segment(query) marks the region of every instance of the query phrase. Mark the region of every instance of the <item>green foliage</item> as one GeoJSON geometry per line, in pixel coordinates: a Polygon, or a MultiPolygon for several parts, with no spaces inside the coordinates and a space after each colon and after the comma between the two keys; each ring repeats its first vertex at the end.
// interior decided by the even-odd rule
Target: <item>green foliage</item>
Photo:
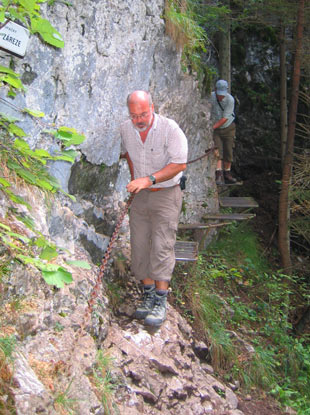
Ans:
{"type": "MultiPolygon", "coordinates": [[[[46,167],[49,161],[61,160],[73,163],[77,153],[69,147],[83,143],[85,137],[73,128],[62,126],[53,130],[46,129],[43,132],[54,136],[61,148],[58,153],[52,155],[44,149],[38,149],[32,150],[25,139],[27,135],[23,129],[18,125],[18,120],[0,113],[0,164],[1,168],[0,181],[0,192],[9,200],[17,205],[22,204],[30,211],[31,205],[14,191],[17,180],[24,185],[36,186],[46,193],[52,194],[59,191],[65,194],[75,201],[74,197],[63,192],[57,180],[50,175],[46,167]]],[[[41,233],[36,230],[32,219],[26,215],[20,215],[17,208],[12,208],[9,218],[2,218],[0,222],[0,244],[7,260],[2,263],[6,264],[10,256],[26,265],[31,265],[40,270],[45,281],[49,284],[60,288],[72,281],[72,274],[65,268],[56,264],[53,260],[58,256],[57,247],[45,239],[41,233]],[[37,237],[29,238],[20,230],[22,226],[16,225],[16,219],[35,233],[37,237]]],[[[48,21],[40,16],[40,6],[41,0],[4,0],[0,6],[0,24],[5,23],[7,19],[23,23],[32,33],[37,34],[48,44],[60,48],[64,45],[61,35],[48,21]]],[[[0,87],[6,87],[9,97],[15,97],[16,93],[23,93],[25,89],[18,74],[10,68],[0,65],[0,87]]],[[[44,112],[27,108],[20,109],[15,107],[20,112],[34,118],[44,118],[44,112]]],[[[81,262],[77,262],[73,265],[87,268],[88,264],[81,262]]]]}
{"type": "Polygon", "coordinates": [[[12,70],[9,68],[0,65],[0,87],[3,85],[7,85],[10,87],[9,91],[9,95],[11,96],[15,96],[15,91],[14,93],[13,88],[20,90],[24,90],[23,84],[22,83],[20,79],[20,75],[16,73],[12,70]]]}
{"type": "Polygon", "coordinates": [[[3,0],[0,9],[0,23],[3,23],[7,20],[17,21],[23,23],[32,34],[37,34],[47,43],[58,48],[62,48],[64,46],[64,42],[59,32],[53,27],[49,21],[41,17],[40,12],[40,3],[45,2],[40,0],[3,0]]]}
{"type": "Polygon", "coordinates": [[[60,3],[64,4],[68,6],[73,6],[73,4],[71,2],[63,0],[48,0],[48,5],[54,5],[56,3],[60,3]]]}
{"type": "Polygon", "coordinates": [[[26,108],[25,107],[23,111],[33,116],[34,117],[44,117],[45,114],[42,112],[26,108]]]}
{"type": "Polygon", "coordinates": [[[16,340],[15,336],[4,336],[0,338],[0,413],[4,415],[12,415],[16,414],[15,404],[14,399],[11,388],[12,384],[12,367],[14,360],[14,352],[16,348],[16,340]]]}
{"type": "MultiPolygon", "coordinates": [[[[73,162],[72,157],[64,152],[60,152],[59,155],[52,156],[45,150],[41,149],[31,150],[28,143],[24,140],[20,138],[16,138],[14,142],[10,136],[14,132],[16,136],[16,128],[12,128],[13,124],[3,117],[3,118],[0,122],[0,131],[2,134],[7,133],[7,135],[3,136],[3,140],[0,144],[0,163],[6,166],[11,173],[13,178],[16,175],[23,179],[27,183],[34,185],[44,190],[47,190],[53,193],[57,191],[61,190],[59,183],[54,177],[50,175],[45,167],[48,160],[63,160],[73,162]]],[[[9,195],[11,194],[10,184],[7,179],[1,176],[0,189],[9,195]]],[[[24,136],[26,135],[21,128],[17,127],[19,132],[24,136]]]]}
{"type": "Polygon", "coordinates": [[[64,146],[64,147],[68,147],[72,145],[76,145],[80,144],[85,140],[85,136],[81,134],[80,134],[73,128],[69,128],[64,126],[59,128],[55,131],[56,130],[46,130],[46,132],[48,132],[54,135],[56,139],[61,140],[61,141],[64,146]]]}
{"type": "Polygon", "coordinates": [[[65,328],[66,327],[61,324],[62,323],[56,322],[54,328],[55,331],[58,332],[62,332],[65,328]]]}
{"type": "Polygon", "coordinates": [[[310,415],[310,395],[309,397],[310,383],[309,373],[310,367],[310,346],[302,339],[295,339],[295,341],[290,343],[291,348],[290,352],[291,358],[296,359],[293,364],[285,366],[287,373],[284,379],[276,385],[270,392],[279,399],[282,403],[291,407],[296,410],[298,415],[310,415]]]}
{"type": "Polygon", "coordinates": [[[119,283],[115,282],[110,282],[108,281],[106,285],[106,293],[109,300],[109,305],[114,312],[120,304],[121,302],[120,287],[119,283]]]}
{"type": "Polygon", "coordinates": [[[308,115],[310,107],[310,95],[307,90],[300,91],[300,105],[303,109],[303,114],[300,114],[300,120],[297,124],[297,135],[301,141],[302,149],[297,150],[294,156],[294,166],[293,170],[290,196],[291,202],[291,211],[290,226],[293,242],[296,237],[299,239],[299,244],[305,245],[306,250],[310,242],[310,221],[309,217],[310,197],[310,171],[309,150],[310,128],[310,119],[308,115]]]}
{"type": "Polygon", "coordinates": [[[70,397],[70,390],[73,380],[73,378],[63,392],[58,392],[55,397],[54,400],[54,405],[55,409],[60,409],[58,410],[64,411],[69,414],[72,415],[76,413],[76,407],[77,399],[70,397]]]}
{"type": "Polygon", "coordinates": [[[30,239],[24,235],[14,232],[9,225],[6,225],[0,221],[0,246],[9,249],[10,256],[20,261],[26,265],[30,264],[40,270],[44,279],[48,284],[58,286],[56,287],[61,288],[65,285],[63,284],[72,282],[72,275],[64,268],[56,264],[47,262],[49,261],[58,256],[58,255],[55,245],[50,243],[41,235],[36,238],[30,239]]]}
{"type": "Polygon", "coordinates": [[[208,8],[202,12],[200,2],[196,1],[190,1],[170,0],[166,2],[165,18],[166,20],[166,31],[176,43],[177,47],[182,48],[182,67],[184,71],[189,71],[195,74],[200,82],[205,88],[209,89],[216,73],[215,69],[209,66],[206,62],[207,49],[210,45],[210,41],[206,29],[206,24],[209,16],[211,21],[214,15],[219,16],[223,13],[227,12],[227,8],[218,7],[204,6],[208,8]],[[211,16],[211,10],[215,14],[211,16]],[[210,15],[207,13],[210,9],[210,15]]]}
{"type": "Polygon", "coordinates": [[[255,235],[248,224],[237,224],[221,232],[219,240],[210,245],[207,252],[201,253],[195,267],[187,268],[184,277],[184,268],[176,266],[176,275],[172,283],[173,292],[177,292],[178,302],[185,309],[191,309],[195,319],[195,326],[200,328],[199,332],[205,334],[205,340],[209,346],[211,363],[219,374],[226,379],[238,379],[243,387],[249,389],[253,387],[262,389],[272,394],[283,404],[294,408],[298,414],[306,414],[310,406],[310,346],[308,337],[295,337],[291,319],[295,306],[309,306],[309,285],[298,277],[285,275],[271,269],[263,257],[262,252],[255,235]]]}
{"type": "Polygon", "coordinates": [[[68,260],[65,262],[69,265],[72,265],[83,269],[87,269],[87,270],[91,269],[91,267],[89,263],[85,261],[75,260],[68,260]]]}
{"type": "MultiPolygon", "coordinates": [[[[37,232],[37,237],[30,239],[24,235],[12,231],[11,227],[0,222],[0,246],[2,245],[10,250],[10,256],[26,265],[31,265],[40,270],[45,281],[50,285],[54,285],[59,288],[63,288],[64,284],[68,284],[72,282],[72,274],[63,267],[58,265],[51,261],[58,256],[57,247],[45,239],[42,234],[37,232]]],[[[87,262],[83,261],[68,260],[66,264],[75,266],[80,268],[87,269],[91,268],[87,262]]]]}
{"type": "Polygon", "coordinates": [[[39,18],[41,17],[31,18],[31,29],[32,33],[38,33],[42,38],[45,42],[56,47],[62,48],[64,46],[64,42],[60,34],[50,23],[50,22],[45,19],[39,18]]]}
{"type": "MultiPolygon", "coordinates": [[[[29,256],[26,256],[19,254],[15,257],[27,265],[29,264],[34,266],[42,271],[42,276],[46,282],[50,285],[54,285],[59,288],[62,288],[64,285],[72,282],[72,274],[62,267],[58,265],[53,263],[45,262],[40,259],[29,256]]],[[[58,255],[55,250],[55,256],[58,255]]]]}
{"type": "Polygon", "coordinates": [[[265,24],[268,31],[268,26],[280,25],[280,22],[286,25],[294,25],[296,16],[297,1],[287,0],[253,0],[245,2],[244,0],[233,0],[233,15],[235,24],[241,24],[245,25],[246,23],[265,24]]]}
{"type": "Polygon", "coordinates": [[[203,27],[208,34],[209,37],[213,36],[217,32],[222,30],[226,30],[226,22],[227,18],[231,16],[231,12],[230,8],[226,5],[220,4],[213,5],[212,2],[207,3],[206,1],[202,2],[198,0],[186,0],[189,7],[193,12],[195,19],[200,26],[203,27]]]}
{"type": "Polygon", "coordinates": [[[191,51],[200,50],[204,51],[206,50],[205,46],[208,39],[206,34],[202,27],[200,27],[195,17],[194,10],[187,4],[183,6],[182,3],[186,3],[175,0],[170,0],[166,12],[165,17],[178,28],[180,37],[181,35],[180,41],[185,43],[181,46],[186,46],[190,52],[191,51]]]}
{"type": "Polygon", "coordinates": [[[0,349],[6,359],[11,360],[13,359],[13,354],[15,350],[16,346],[16,340],[15,336],[7,336],[5,337],[0,337],[0,349]]]}
{"type": "Polygon", "coordinates": [[[113,364],[113,358],[109,355],[101,350],[99,350],[97,354],[96,360],[96,364],[94,368],[90,377],[92,382],[96,388],[97,392],[97,395],[101,401],[104,408],[104,414],[111,415],[119,412],[116,407],[113,403],[113,395],[115,387],[112,376],[111,371],[113,364]]]}

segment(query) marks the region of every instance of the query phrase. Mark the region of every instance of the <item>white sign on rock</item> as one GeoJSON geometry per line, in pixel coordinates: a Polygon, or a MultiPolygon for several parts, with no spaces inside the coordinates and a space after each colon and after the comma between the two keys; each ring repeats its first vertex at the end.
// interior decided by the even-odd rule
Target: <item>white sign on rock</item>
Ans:
{"type": "Polygon", "coordinates": [[[4,49],[21,57],[25,56],[26,48],[28,43],[29,37],[29,30],[22,26],[11,21],[7,22],[0,30],[0,47],[4,49]]]}

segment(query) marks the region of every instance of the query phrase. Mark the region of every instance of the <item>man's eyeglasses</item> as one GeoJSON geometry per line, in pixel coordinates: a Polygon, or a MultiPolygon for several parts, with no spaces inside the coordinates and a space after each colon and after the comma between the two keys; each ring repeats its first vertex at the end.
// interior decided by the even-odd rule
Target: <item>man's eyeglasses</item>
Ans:
{"type": "Polygon", "coordinates": [[[130,119],[134,121],[138,120],[139,119],[144,119],[148,117],[149,116],[149,112],[145,112],[143,113],[138,115],[136,114],[129,114],[130,119]]]}

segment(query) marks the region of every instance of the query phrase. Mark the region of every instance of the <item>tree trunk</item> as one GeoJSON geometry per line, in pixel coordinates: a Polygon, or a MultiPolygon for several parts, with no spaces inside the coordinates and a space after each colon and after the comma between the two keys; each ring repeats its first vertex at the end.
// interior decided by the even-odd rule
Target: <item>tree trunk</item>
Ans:
{"type": "Polygon", "coordinates": [[[227,16],[225,24],[225,31],[221,31],[219,34],[219,65],[220,79],[224,79],[228,82],[229,88],[229,93],[231,90],[231,51],[230,18],[227,16]]]}
{"type": "MultiPolygon", "coordinates": [[[[225,16],[221,24],[222,28],[218,33],[219,39],[218,37],[219,43],[219,74],[221,79],[225,79],[228,83],[229,92],[231,92],[231,20],[230,16],[225,16]]],[[[230,8],[230,0],[223,0],[218,4],[222,4],[230,8]]]]}
{"type": "Polygon", "coordinates": [[[296,44],[292,82],[292,89],[290,106],[289,111],[288,130],[286,150],[284,159],[282,175],[282,185],[279,200],[279,221],[278,242],[282,268],[286,273],[290,273],[292,264],[291,265],[289,230],[288,216],[287,213],[290,205],[289,200],[290,186],[293,160],[294,142],[296,123],[296,117],[298,104],[299,88],[301,68],[301,58],[303,34],[304,22],[304,6],[305,0],[299,0],[296,33],[296,44]]]}
{"type": "Polygon", "coordinates": [[[287,137],[287,80],[286,57],[285,32],[285,26],[281,23],[280,34],[280,108],[281,130],[281,161],[283,167],[286,149],[287,137]]]}

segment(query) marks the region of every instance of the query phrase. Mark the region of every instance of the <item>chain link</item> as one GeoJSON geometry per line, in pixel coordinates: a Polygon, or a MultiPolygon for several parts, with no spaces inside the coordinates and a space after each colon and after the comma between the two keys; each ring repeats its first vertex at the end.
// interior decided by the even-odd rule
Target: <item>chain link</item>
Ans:
{"type": "Polygon", "coordinates": [[[124,218],[128,211],[133,199],[135,195],[133,193],[129,198],[123,210],[113,233],[109,242],[108,246],[101,264],[99,270],[94,286],[91,292],[87,307],[84,312],[83,319],[81,325],[77,331],[71,348],[70,359],[66,365],[66,370],[69,375],[72,368],[72,364],[75,359],[74,351],[78,344],[84,332],[88,322],[90,321],[93,308],[101,292],[102,285],[102,281],[111,252],[118,235],[121,226],[123,222],[124,218]]]}

